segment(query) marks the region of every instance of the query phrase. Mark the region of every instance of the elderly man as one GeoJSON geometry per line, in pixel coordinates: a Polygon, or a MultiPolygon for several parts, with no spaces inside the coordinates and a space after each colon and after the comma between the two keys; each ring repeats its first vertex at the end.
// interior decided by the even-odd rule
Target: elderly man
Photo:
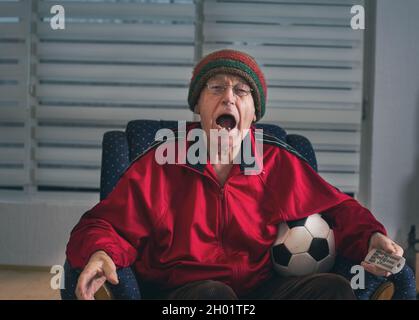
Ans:
{"type": "MultiPolygon", "coordinates": [[[[133,265],[140,282],[153,288],[155,298],[181,299],[226,299],[249,298],[294,299],[354,299],[354,294],[347,280],[335,274],[317,274],[299,277],[278,277],[273,271],[269,250],[276,238],[278,222],[298,219],[320,212],[333,222],[337,253],[354,261],[361,262],[370,248],[380,248],[394,254],[403,255],[402,248],[389,239],[384,228],[367,209],[323,180],[297,152],[285,144],[271,137],[264,136],[261,154],[256,149],[255,129],[253,124],[262,118],[265,112],[267,88],[263,73],[253,58],[242,52],[231,50],[222,50],[205,56],[195,67],[190,84],[188,101],[191,109],[200,115],[201,121],[188,126],[185,130],[202,129],[207,139],[206,146],[216,148],[216,155],[227,152],[229,161],[208,161],[193,164],[187,163],[159,164],[156,160],[156,150],[164,142],[158,142],[132,162],[108,197],[87,212],[73,230],[67,249],[67,259],[72,268],[82,270],[77,285],[76,294],[79,299],[92,299],[96,291],[106,280],[113,284],[118,283],[117,269],[133,265]],[[255,159],[264,169],[245,174],[246,165],[245,161],[234,161],[241,152],[242,140],[249,137],[255,159]],[[210,135],[216,131],[227,132],[228,143],[220,148],[218,135],[210,135]]],[[[386,273],[371,265],[363,265],[368,270],[378,276],[386,273]]],[[[178,145],[180,134],[171,143],[178,145]]]]}

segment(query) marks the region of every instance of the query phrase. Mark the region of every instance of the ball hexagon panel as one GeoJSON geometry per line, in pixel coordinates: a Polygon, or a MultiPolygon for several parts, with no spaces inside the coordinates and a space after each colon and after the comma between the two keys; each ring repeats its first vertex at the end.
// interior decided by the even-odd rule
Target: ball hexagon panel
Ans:
{"type": "Polygon", "coordinates": [[[316,272],[317,266],[318,265],[316,261],[307,253],[301,253],[292,255],[288,268],[292,273],[293,275],[297,275],[297,276],[309,274],[316,272]]]}
{"type": "Polygon", "coordinates": [[[305,252],[310,248],[311,242],[313,238],[306,228],[301,226],[290,229],[287,236],[285,239],[284,243],[291,253],[294,254],[305,252]]]}
{"type": "Polygon", "coordinates": [[[305,224],[305,226],[310,233],[311,233],[314,238],[327,238],[330,229],[329,226],[325,220],[318,214],[314,214],[310,216],[309,216],[305,224]]]}

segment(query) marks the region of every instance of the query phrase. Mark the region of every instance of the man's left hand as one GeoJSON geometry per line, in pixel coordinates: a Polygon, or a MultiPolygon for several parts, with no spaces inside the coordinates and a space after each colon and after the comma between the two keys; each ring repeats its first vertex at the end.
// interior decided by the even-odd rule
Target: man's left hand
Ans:
{"type": "MultiPolygon", "coordinates": [[[[404,252],[403,248],[396,243],[388,237],[382,234],[377,232],[372,235],[370,239],[369,246],[369,251],[373,249],[381,249],[391,254],[395,255],[402,256],[404,252]]],[[[384,276],[386,277],[392,274],[376,266],[363,261],[360,266],[363,266],[365,270],[375,275],[380,276],[384,276]]]]}

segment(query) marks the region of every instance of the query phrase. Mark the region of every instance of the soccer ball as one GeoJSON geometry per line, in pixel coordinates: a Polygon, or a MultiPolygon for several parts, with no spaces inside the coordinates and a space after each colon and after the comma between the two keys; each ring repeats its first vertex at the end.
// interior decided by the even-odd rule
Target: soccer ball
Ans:
{"type": "Polygon", "coordinates": [[[330,271],[334,264],[335,256],[335,247],[333,230],[329,226],[320,214],[314,214],[299,220],[284,222],[279,224],[277,238],[271,249],[271,256],[275,270],[282,276],[299,276],[330,271]]]}

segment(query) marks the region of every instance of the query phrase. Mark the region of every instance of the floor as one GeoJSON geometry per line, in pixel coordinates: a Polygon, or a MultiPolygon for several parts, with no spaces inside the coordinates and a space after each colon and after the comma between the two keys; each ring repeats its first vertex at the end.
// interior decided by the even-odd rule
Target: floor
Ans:
{"type": "Polygon", "coordinates": [[[0,269],[0,300],[60,300],[59,290],[52,290],[50,283],[53,275],[46,271],[18,270],[0,269]]]}

